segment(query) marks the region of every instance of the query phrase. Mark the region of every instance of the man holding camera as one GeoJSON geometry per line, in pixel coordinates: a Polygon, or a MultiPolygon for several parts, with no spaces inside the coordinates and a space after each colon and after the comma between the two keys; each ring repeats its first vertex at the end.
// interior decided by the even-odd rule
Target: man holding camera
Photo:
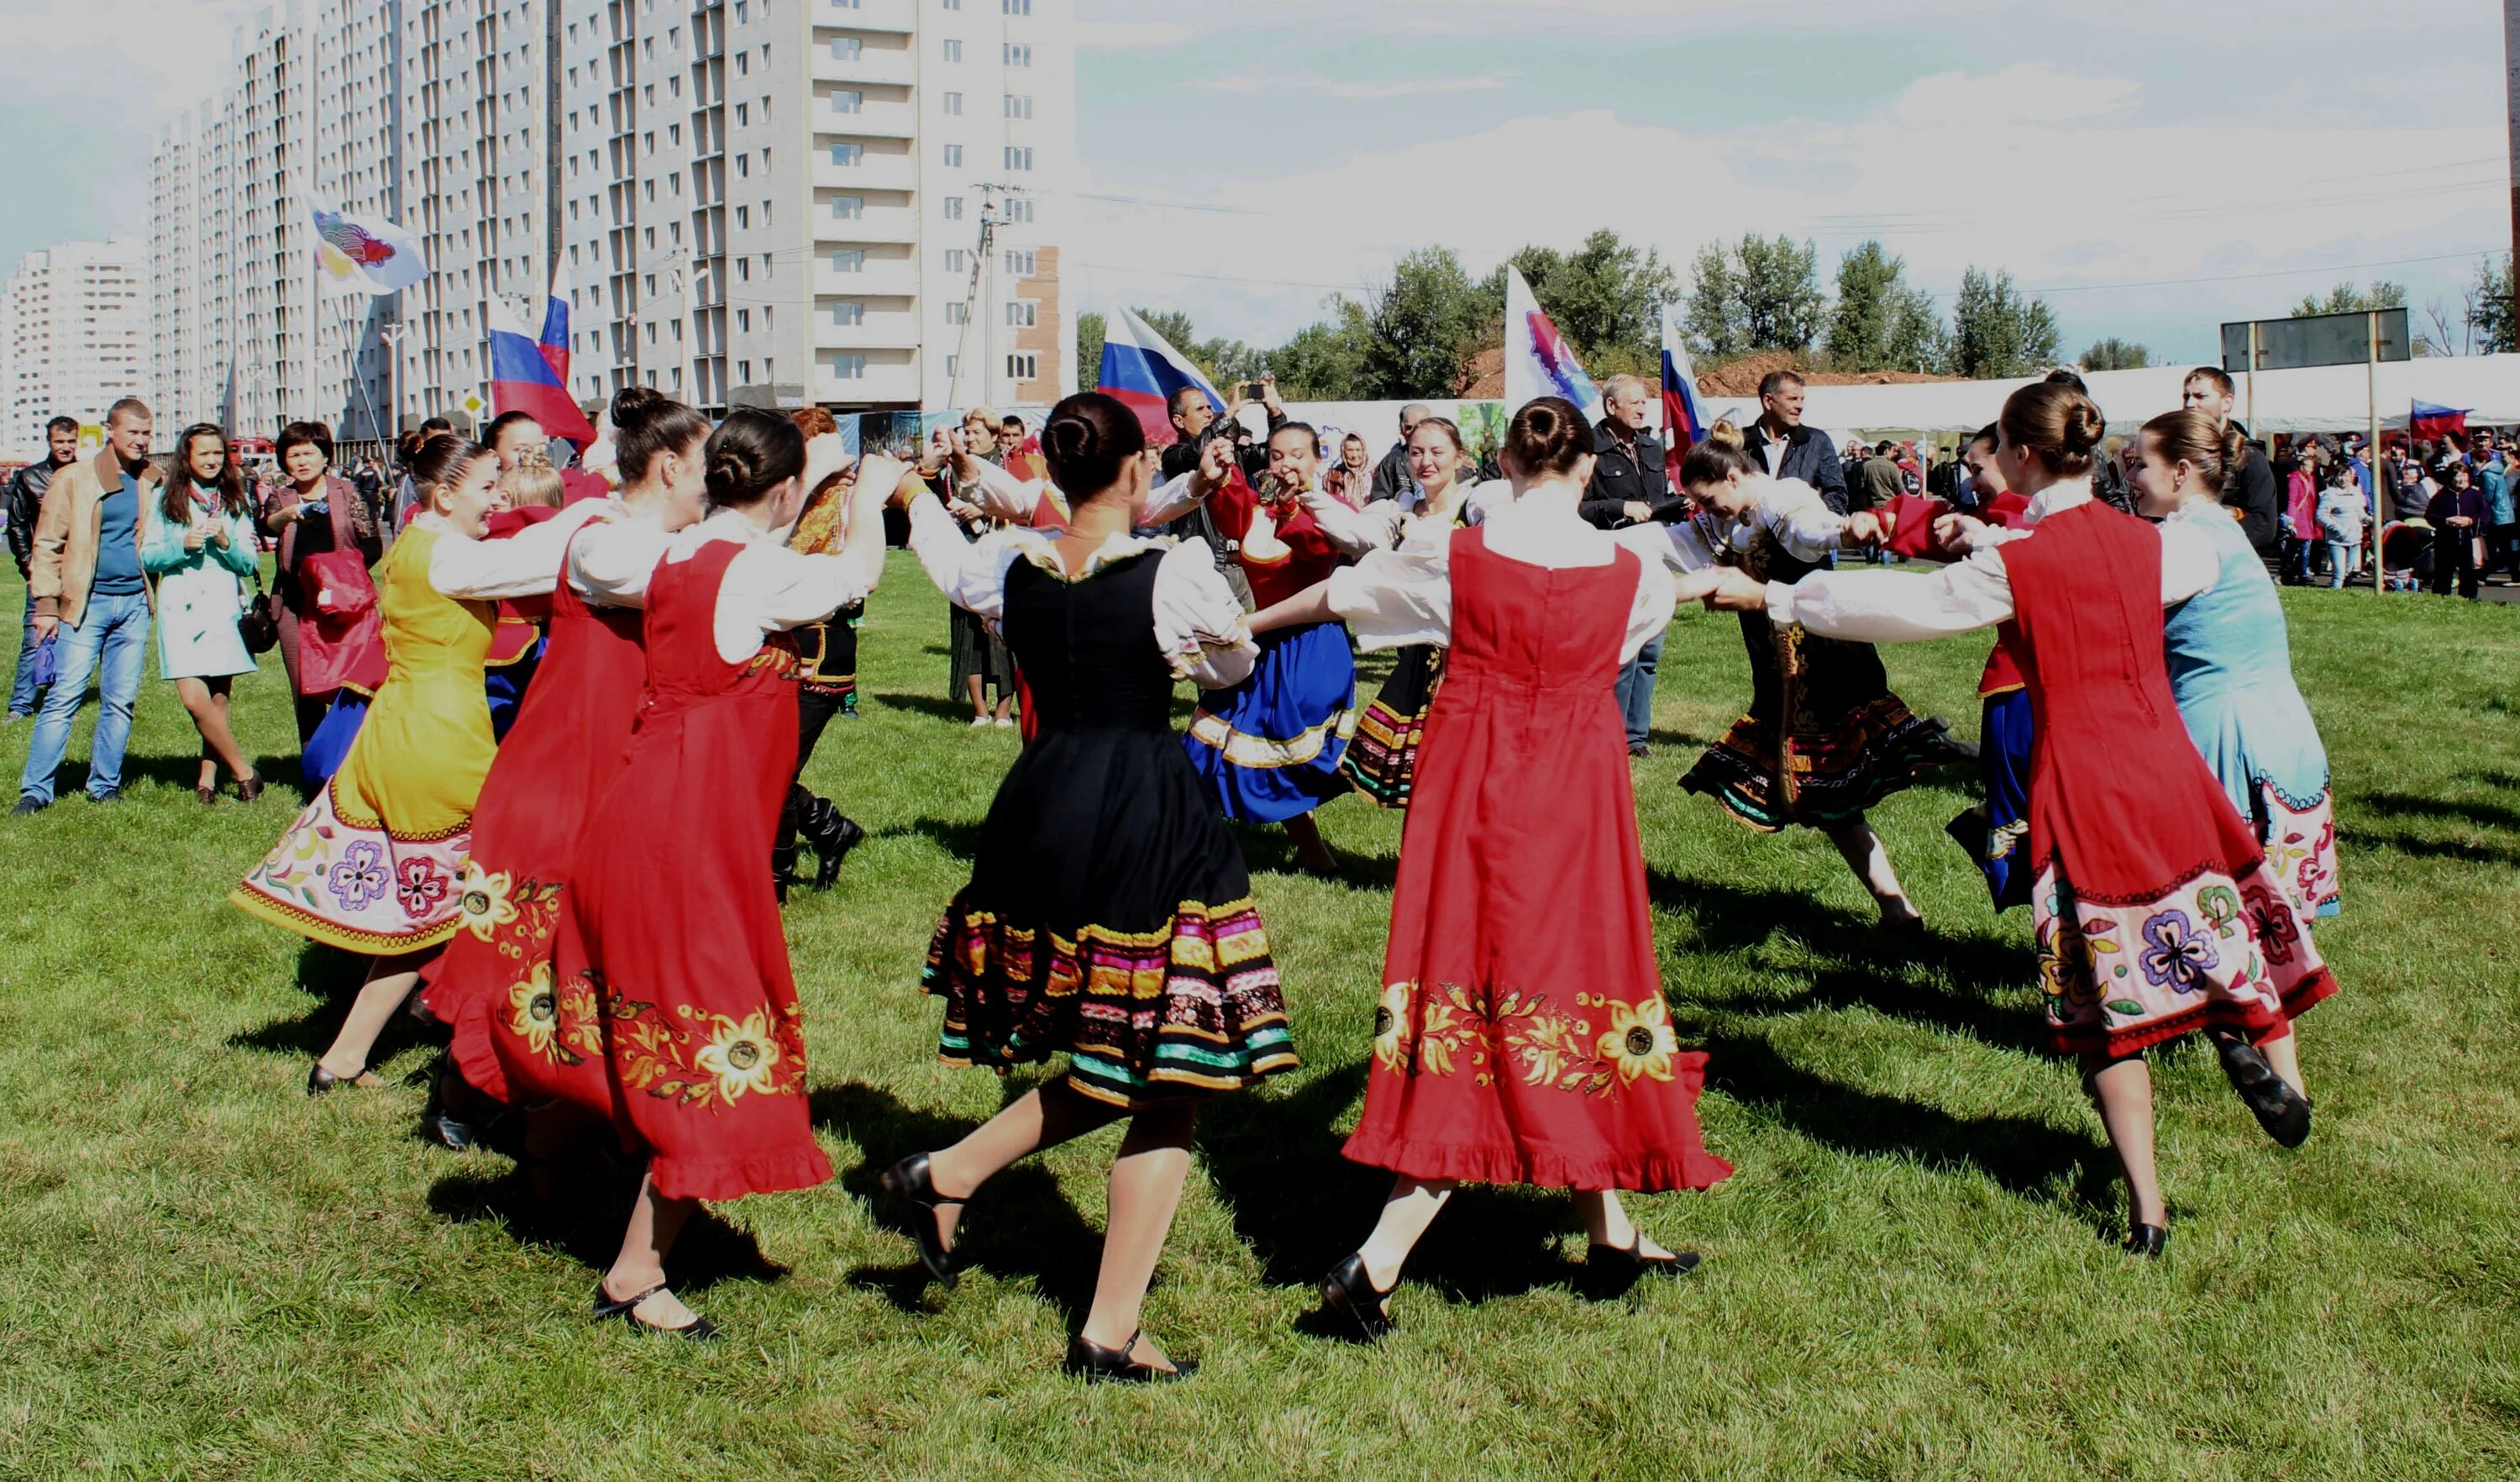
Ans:
{"type": "MultiPolygon", "coordinates": [[[[1220,417],[1204,392],[1194,386],[1181,386],[1171,396],[1167,412],[1178,438],[1161,452],[1161,475],[1167,481],[1196,468],[1208,442],[1223,439],[1237,441],[1236,459],[1247,480],[1257,486],[1265,479],[1270,463],[1266,446],[1247,446],[1238,413],[1255,400],[1263,407],[1271,434],[1288,421],[1272,374],[1255,382],[1238,382],[1233,386],[1234,402],[1226,414],[1220,417]]],[[[1206,540],[1219,569],[1248,610],[1255,606],[1249,585],[1236,555],[1238,545],[1224,538],[1203,504],[1172,521],[1174,530],[1182,537],[1206,540]]]]}

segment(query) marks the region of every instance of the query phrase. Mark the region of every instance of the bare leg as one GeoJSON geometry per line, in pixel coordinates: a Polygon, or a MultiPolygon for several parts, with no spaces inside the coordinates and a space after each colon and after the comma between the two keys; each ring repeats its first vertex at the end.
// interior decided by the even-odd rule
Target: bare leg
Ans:
{"type": "Polygon", "coordinates": [[[1320,833],[1317,824],[1310,814],[1305,813],[1286,820],[1283,826],[1294,845],[1298,860],[1304,869],[1316,875],[1335,875],[1337,868],[1336,860],[1320,833]]]}
{"type": "Polygon", "coordinates": [[[2308,1097],[2298,1059],[2298,1037],[2297,1028],[2285,1034],[2279,1039],[2262,1043],[2258,1048],[2280,1077],[2296,1091],[2308,1097]]]}
{"type": "MultiPolygon", "coordinates": [[[[1142,1304],[1182,1194],[1189,1164],[1193,1108],[1186,1102],[1144,1110],[1134,1115],[1110,1173],[1106,1236],[1095,1296],[1081,1333],[1085,1340],[1104,1348],[1118,1348],[1139,1331],[1142,1304]]],[[[1141,1338],[1130,1352],[1133,1361],[1168,1370],[1174,1367],[1156,1346],[1141,1338]]]]}
{"type": "Polygon", "coordinates": [[[1388,1291],[1397,1283],[1404,1262],[1449,1199],[1459,1183],[1448,1180],[1422,1181],[1404,1175],[1396,1177],[1377,1224],[1359,1251],[1369,1279],[1377,1290],[1388,1291]]]}
{"type": "Polygon", "coordinates": [[[980,674],[974,673],[967,677],[967,691],[975,718],[986,719],[989,713],[984,695],[983,679],[980,674]]]}
{"type": "Polygon", "coordinates": [[[1015,696],[1012,690],[1001,690],[995,715],[997,721],[1004,722],[1010,719],[1014,705],[1015,696]]]}
{"type": "MultiPolygon", "coordinates": [[[[1063,1082],[1054,1082],[1019,1099],[954,1145],[930,1154],[929,1180],[937,1194],[954,1199],[967,1199],[999,1171],[1030,1153],[1068,1141],[1108,1124],[1124,1113],[1117,1108],[1071,1091],[1063,1082]]],[[[959,1204],[935,1211],[940,1234],[950,1246],[960,1220],[959,1204]]]]}
{"type": "Polygon", "coordinates": [[[234,738],[229,720],[229,682],[224,677],[210,680],[187,678],[176,680],[177,695],[202,738],[204,773],[199,786],[214,786],[216,781],[215,761],[228,767],[232,775],[242,781],[251,770],[234,738]]]}
{"type": "Polygon", "coordinates": [[[1886,847],[1865,819],[1859,818],[1824,830],[1850,868],[1876,900],[1884,923],[1901,923],[1921,921],[1921,917],[1907,897],[1891,864],[1886,847]]]}
{"type": "Polygon", "coordinates": [[[325,1070],[345,1080],[365,1074],[376,1040],[418,984],[418,968],[433,956],[436,948],[426,952],[372,959],[367,976],[339,1032],[318,1060],[325,1070]]]}
{"type": "Polygon", "coordinates": [[[2132,1223],[2166,1227],[2166,1207],[2159,1186],[2154,1151],[2153,1102],[2147,1063],[2139,1055],[2112,1061],[2087,1055],[2085,1062],[2086,1074],[2112,1145],[2119,1154],[2129,1187],[2132,1223]]]}
{"type": "MultiPolygon", "coordinates": [[[[698,1200],[667,1198],[656,1193],[651,1175],[643,1179],[616,1260],[601,1280],[600,1289],[608,1301],[620,1301],[664,1282],[663,1260],[689,1218],[698,1208],[698,1200]]],[[[634,1316],[649,1325],[668,1329],[689,1326],[698,1317],[669,1291],[658,1291],[633,1309],[634,1316]]]]}
{"type": "Polygon", "coordinates": [[[1577,1190],[1574,1197],[1593,1243],[1622,1250],[1633,1249],[1636,1254],[1648,1258],[1669,1257],[1672,1253],[1643,1235],[1627,1216],[1616,1191],[1595,1191],[1577,1190]]]}

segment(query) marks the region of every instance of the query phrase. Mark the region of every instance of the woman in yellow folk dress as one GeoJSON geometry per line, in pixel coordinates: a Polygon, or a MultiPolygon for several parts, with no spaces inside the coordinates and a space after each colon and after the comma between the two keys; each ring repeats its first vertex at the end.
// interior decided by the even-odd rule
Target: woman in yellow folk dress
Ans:
{"type": "Polygon", "coordinates": [[[419,967],[458,929],[460,871],[469,852],[472,813],[496,750],[481,685],[499,600],[550,593],[569,536],[602,503],[592,500],[507,540],[481,540],[501,472],[494,454],[474,443],[448,435],[427,445],[413,460],[411,473],[425,507],[376,570],[388,673],[341,767],[269,854],[229,896],[237,907],[308,938],[373,958],[365,982],[337,1038],[309,1071],[308,1094],[318,1096],[344,1082],[375,1085],[366,1063],[378,1035],[416,986],[419,967]]]}

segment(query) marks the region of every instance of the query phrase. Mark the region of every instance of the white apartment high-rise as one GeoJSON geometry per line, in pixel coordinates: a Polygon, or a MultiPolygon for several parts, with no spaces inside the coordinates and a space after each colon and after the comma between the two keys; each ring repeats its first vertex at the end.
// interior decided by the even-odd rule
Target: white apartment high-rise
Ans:
{"type": "Polygon", "coordinates": [[[152,359],[146,244],[134,238],[114,238],[103,243],[76,242],[25,254],[0,293],[0,342],[5,342],[5,420],[0,420],[0,455],[21,459],[36,457],[47,422],[56,415],[69,415],[84,424],[102,424],[107,408],[123,396],[147,393],[152,359]]]}
{"type": "Polygon", "coordinates": [[[158,146],[153,220],[160,378],[180,400],[220,392],[237,365],[239,430],[267,432],[289,417],[322,416],[345,436],[373,435],[487,395],[487,304],[503,294],[535,319],[555,254],[572,289],[572,391],[590,404],[630,383],[652,384],[704,407],[822,404],[844,410],[1048,403],[1073,384],[1074,314],[1060,293],[1056,244],[1076,177],[1070,0],[279,0],[239,31],[235,87],[167,130],[158,146]],[[398,221],[421,242],[432,278],[391,300],[315,298],[304,196],[398,221]]]}

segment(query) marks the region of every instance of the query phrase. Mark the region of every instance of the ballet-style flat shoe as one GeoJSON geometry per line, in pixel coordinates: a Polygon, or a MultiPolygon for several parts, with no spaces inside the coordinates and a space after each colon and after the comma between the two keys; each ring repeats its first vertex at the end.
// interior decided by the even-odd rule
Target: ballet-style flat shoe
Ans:
{"type": "Polygon", "coordinates": [[[2161,1257],[2167,1237],[2166,1227],[2139,1223],[2133,1226],[2122,1246],[2128,1254],[2153,1259],[2161,1257]]]}
{"type": "Polygon", "coordinates": [[[1599,1299],[1623,1295],[1647,1275],[1675,1278],[1688,1275],[1702,1262],[1698,1252],[1681,1250],[1662,1255],[1642,1255],[1641,1235],[1636,1243],[1624,1248],[1596,1242],[1589,1243],[1582,1283],[1588,1294],[1599,1299]]]}
{"type": "Polygon", "coordinates": [[[660,1282],[617,1303],[607,1297],[600,1280],[593,1299],[592,1315],[598,1323],[619,1319],[642,1332],[680,1337],[693,1342],[710,1342],[718,1336],[719,1328],[708,1320],[696,1314],[693,1324],[678,1327],[666,1327],[645,1322],[636,1316],[635,1308],[651,1296],[668,1290],[668,1283],[660,1282]]]}
{"type": "Polygon", "coordinates": [[[263,791],[266,784],[257,772],[238,781],[237,786],[240,800],[247,803],[256,802],[263,791]]]}
{"type": "Polygon", "coordinates": [[[1084,1338],[1081,1333],[1072,1338],[1062,1369],[1069,1375],[1085,1378],[1088,1382],[1141,1384],[1177,1382],[1191,1376],[1198,1369],[1195,1360],[1175,1361],[1177,1367],[1169,1370],[1135,1362],[1130,1356],[1143,1332],[1133,1332],[1129,1339],[1117,1348],[1104,1348],[1084,1338]]]}
{"type": "Polygon", "coordinates": [[[214,785],[198,785],[196,790],[199,802],[205,806],[215,805],[217,798],[217,788],[214,785]]]}
{"type": "Polygon", "coordinates": [[[2278,1074],[2259,1049],[2242,1039],[2219,1040],[2218,1051],[2226,1076],[2271,1139],[2286,1148],[2299,1147],[2311,1134],[2312,1102],[2278,1074]]]}
{"type": "Polygon", "coordinates": [[[914,1236],[922,1262],[933,1279],[950,1290],[959,1283],[952,1246],[947,1245],[939,1233],[934,1213],[945,1206],[960,1208],[968,1201],[939,1195],[930,1181],[931,1155],[920,1152],[897,1162],[880,1177],[880,1185],[888,1193],[909,1203],[917,1213],[912,1221],[914,1236]]]}
{"type": "Polygon", "coordinates": [[[1320,1280],[1319,1287],[1326,1310],[1343,1316],[1354,1325],[1360,1342],[1374,1343],[1397,1328],[1384,1304],[1392,1293],[1374,1286],[1359,1252],[1350,1254],[1320,1280]]]}
{"type": "Polygon", "coordinates": [[[322,1097],[342,1086],[369,1088],[381,1084],[369,1069],[363,1069],[348,1077],[338,1076],[326,1069],[319,1060],[312,1065],[306,1084],[306,1094],[309,1098],[322,1097]]]}

